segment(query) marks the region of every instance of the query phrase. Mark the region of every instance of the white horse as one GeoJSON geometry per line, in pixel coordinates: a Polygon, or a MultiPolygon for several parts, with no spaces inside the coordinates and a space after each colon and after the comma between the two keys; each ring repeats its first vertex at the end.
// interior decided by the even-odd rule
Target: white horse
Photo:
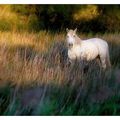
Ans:
{"type": "Polygon", "coordinates": [[[77,28],[74,30],[70,29],[70,31],[67,27],[66,32],[67,30],[67,37],[68,53],[68,57],[70,60],[71,61],[83,59],[82,60],[90,61],[95,59],[99,57],[101,64],[103,69],[105,69],[109,67],[111,67],[111,65],[109,55],[109,48],[107,42],[99,38],[93,38],[85,40],[81,40],[77,35],[76,33],[77,29],[77,28]]]}

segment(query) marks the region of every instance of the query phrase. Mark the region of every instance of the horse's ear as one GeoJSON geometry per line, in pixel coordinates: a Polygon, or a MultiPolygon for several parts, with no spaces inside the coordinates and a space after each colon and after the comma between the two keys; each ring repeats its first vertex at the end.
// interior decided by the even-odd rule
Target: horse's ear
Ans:
{"type": "Polygon", "coordinates": [[[67,28],[66,27],[66,31],[69,32],[69,29],[67,28]]]}
{"type": "Polygon", "coordinates": [[[73,31],[76,33],[77,29],[77,28],[73,31]]]}

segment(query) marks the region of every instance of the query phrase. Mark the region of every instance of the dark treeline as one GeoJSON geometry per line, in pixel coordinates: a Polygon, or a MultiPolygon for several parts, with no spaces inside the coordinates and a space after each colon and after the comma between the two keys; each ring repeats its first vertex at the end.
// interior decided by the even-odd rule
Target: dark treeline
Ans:
{"type": "Polygon", "coordinates": [[[16,12],[18,14],[25,16],[29,19],[29,30],[31,30],[38,31],[42,29],[51,30],[59,30],[67,28],[65,27],[72,28],[76,27],[82,32],[112,32],[119,31],[120,29],[120,6],[118,5],[12,5],[11,8],[12,8],[11,10],[16,12]]]}

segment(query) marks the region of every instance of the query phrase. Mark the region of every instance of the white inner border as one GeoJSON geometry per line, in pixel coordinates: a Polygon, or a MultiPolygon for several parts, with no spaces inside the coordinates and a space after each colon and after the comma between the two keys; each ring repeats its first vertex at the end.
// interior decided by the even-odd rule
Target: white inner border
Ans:
{"type": "Polygon", "coordinates": [[[8,116],[10,117],[1,117],[0,116],[1,120],[57,120],[55,119],[60,120],[119,120],[120,118],[119,116],[105,116],[104,117],[102,116],[97,117],[99,116],[80,116],[82,117],[76,116],[44,116],[40,117],[36,116],[32,117],[34,116],[25,116],[19,117],[21,116],[17,117],[19,116],[13,116],[15,117],[8,116]]]}
{"type": "Polygon", "coordinates": [[[120,0],[0,0],[0,4],[120,4],[120,0]]]}
{"type": "MultiPolygon", "coordinates": [[[[0,4],[120,4],[120,0],[0,0],[0,4]]],[[[80,119],[85,120],[114,120],[112,119],[117,120],[119,120],[120,118],[119,116],[111,116],[107,117],[109,116],[102,117],[94,116],[95,117],[90,116],[82,117],[84,116],[79,117],[67,116],[69,117],[64,116],[66,117],[60,116],[62,117],[56,117],[52,116],[51,118],[51,116],[45,117],[46,116],[42,117],[35,117],[31,116],[27,117],[28,116],[20,117],[15,116],[13,117],[2,117],[1,115],[0,120],[57,120],[55,119],[60,120],[82,120],[80,119]]]]}

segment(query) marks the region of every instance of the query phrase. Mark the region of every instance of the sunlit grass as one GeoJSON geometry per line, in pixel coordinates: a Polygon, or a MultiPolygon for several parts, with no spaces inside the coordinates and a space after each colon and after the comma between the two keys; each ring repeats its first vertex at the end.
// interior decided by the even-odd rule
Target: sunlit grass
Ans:
{"type": "MultiPolygon", "coordinates": [[[[64,33],[60,33],[52,34],[48,32],[44,31],[42,31],[38,33],[30,33],[26,32],[22,33],[18,33],[13,31],[14,32],[0,32],[0,44],[1,48],[0,52],[1,74],[1,81],[14,81],[12,84],[19,82],[18,78],[19,78],[21,83],[23,82],[26,83],[32,83],[30,82],[35,81],[39,82],[44,81],[43,79],[46,79],[46,81],[52,81],[55,77],[56,76],[58,80],[59,78],[58,76],[61,76],[60,78],[62,78],[62,73],[63,71],[60,70],[59,65],[54,68],[50,67],[49,69],[48,65],[52,63],[47,62],[52,58],[52,55],[47,55],[50,54],[50,50],[52,50],[52,45],[53,47],[54,43],[59,42],[59,43],[64,42],[65,44],[65,35],[64,33]],[[43,57],[47,54],[46,58],[43,57]],[[42,79],[41,77],[41,72],[42,74],[42,79]],[[45,62],[44,58],[45,59],[47,60],[45,62]],[[29,60],[27,59],[28,57],[29,59],[29,60]],[[47,79],[52,79],[50,80],[47,79]]],[[[119,65],[119,52],[120,48],[119,46],[120,42],[119,38],[119,34],[109,34],[99,35],[99,34],[94,36],[102,38],[106,40],[107,40],[110,46],[110,56],[113,64],[117,65],[118,63],[119,65]],[[113,59],[114,55],[116,60],[113,59]],[[117,63],[116,63],[113,61],[117,61],[117,63]]],[[[80,36],[83,40],[84,39],[92,37],[92,35],[85,36],[84,34],[80,34],[80,36]]],[[[51,61],[59,63],[59,56],[56,57],[58,57],[56,61],[51,61]]],[[[55,60],[55,59],[56,58],[52,59],[55,60]]]]}
{"type": "MultiPolygon", "coordinates": [[[[119,110],[116,106],[117,103],[113,100],[115,103],[113,107],[111,102],[105,102],[117,95],[117,100],[119,97],[119,72],[120,62],[119,58],[120,52],[120,41],[118,33],[114,34],[106,33],[102,35],[97,33],[94,37],[99,37],[107,40],[110,47],[110,58],[112,63],[112,67],[111,71],[104,72],[99,70],[98,66],[94,65],[94,61],[90,64],[90,69],[87,73],[83,73],[82,66],[78,64],[78,65],[70,68],[66,67],[61,69],[60,56],[59,51],[61,51],[65,46],[61,43],[65,43],[65,33],[62,32],[58,33],[52,33],[45,31],[41,31],[38,33],[31,33],[27,32],[21,33],[13,31],[14,32],[0,32],[0,84],[1,88],[0,93],[2,97],[0,104],[0,114],[9,115],[26,115],[30,114],[37,115],[87,115],[110,114],[118,114],[120,113],[114,110],[119,110]],[[106,113],[105,110],[109,108],[113,110],[106,113]],[[37,103],[38,107],[34,107],[37,103]],[[106,103],[103,109],[102,106],[106,103]],[[20,108],[24,105],[24,107],[20,108]]],[[[80,33],[80,37],[83,39],[91,38],[94,35],[90,34],[87,35],[80,33]]]]}

